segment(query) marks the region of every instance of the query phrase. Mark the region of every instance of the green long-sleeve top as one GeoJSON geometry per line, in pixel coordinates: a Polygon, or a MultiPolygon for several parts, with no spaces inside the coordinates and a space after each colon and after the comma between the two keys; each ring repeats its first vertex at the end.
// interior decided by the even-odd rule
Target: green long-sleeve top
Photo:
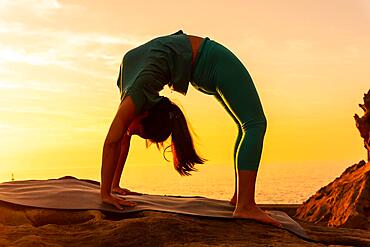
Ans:
{"type": "Polygon", "coordinates": [[[192,47],[188,37],[181,29],[175,33],[168,35],[155,38],[135,48],[130,50],[124,55],[120,68],[119,76],[117,82],[120,92],[122,101],[126,95],[130,95],[135,105],[136,110],[136,114],[149,109],[162,98],[159,93],[166,84],[173,90],[186,95],[191,78],[192,60],[192,47]]]}

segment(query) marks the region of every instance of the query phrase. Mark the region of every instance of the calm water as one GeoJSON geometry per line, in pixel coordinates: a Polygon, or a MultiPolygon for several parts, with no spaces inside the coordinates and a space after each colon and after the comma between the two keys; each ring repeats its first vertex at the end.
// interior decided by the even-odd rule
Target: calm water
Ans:
{"type": "MultiPolygon", "coordinates": [[[[121,181],[121,185],[132,190],[145,193],[167,195],[181,195],[190,196],[197,195],[212,198],[228,200],[233,195],[234,189],[234,170],[232,166],[216,165],[212,165],[208,164],[199,166],[199,171],[188,177],[181,177],[168,162],[167,164],[152,166],[142,166],[126,165],[121,181]]],[[[298,164],[295,166],[285,167],[281,165],[261,166],[258,174],[256,188],[256,203],[301,203],[323,186],[327,184],[338,176],[351,164],[333,165],[324,164],[320,165],[316,164],[311,166],[298,164]]],[[[56,178],[68,175],[74,176],[78,178],[86,178],[100,181],[100,172],[99,167],[95,168],[51,169],[50,170],[14,171],[14,176],[15,180],[56,178]]],[[[9,177],[10,181],[11,174],[0,173],[1,178],[9,177]]]]}

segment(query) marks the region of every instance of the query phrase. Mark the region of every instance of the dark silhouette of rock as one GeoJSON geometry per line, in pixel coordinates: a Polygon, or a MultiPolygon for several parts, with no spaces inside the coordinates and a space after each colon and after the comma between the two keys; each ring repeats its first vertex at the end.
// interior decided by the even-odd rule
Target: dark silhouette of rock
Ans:
{"type": "Polygon", "coordinates": [[[356,113],[354,116],[356,122],[356,126],[358,129],[362,138],[364,139],[364,146],[367,150],[367,161],[370,161],[370,89],[367,94],[365,93],[363,98],[364,102],[364,104],[359,104],[360,108],[364,111],[364,115],[360,118],[356,113]]]}
{"type": "Polygon", "coordinates": [[[295,217],[302,220],[315,223],[321,223],[327,226],[338,226],[350,228],[365,229],[370,230],[370,162],[367,163],[363,160],[347,168],[341,175],[327,185],[323,187],[301,205],[297,209],[295,217]]]}

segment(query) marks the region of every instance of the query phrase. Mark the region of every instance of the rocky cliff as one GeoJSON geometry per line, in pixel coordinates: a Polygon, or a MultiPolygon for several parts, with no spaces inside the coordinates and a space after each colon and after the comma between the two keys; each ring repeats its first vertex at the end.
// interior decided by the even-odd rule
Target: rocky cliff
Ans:
{"type": "Polygon", "coordinates": [[[315,223],[321,223],[327,226],[338,226],[350,228],[365,229],[370,230],[370,162],[367,163],[363,160],[349,167],[338,177],[333,181],[320,189],[300,206],[298,208],[295,215],[299,219],[315,223]]]}

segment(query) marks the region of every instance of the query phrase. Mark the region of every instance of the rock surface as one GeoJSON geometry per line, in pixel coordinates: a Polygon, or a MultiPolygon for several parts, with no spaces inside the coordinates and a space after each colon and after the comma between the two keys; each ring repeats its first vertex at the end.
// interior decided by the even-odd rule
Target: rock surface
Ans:
{"type": "Polygon", "coordinates": [[[370,162],[366,163],[363,159],[362,161],[349,167],[338,177],[333,181],[319,190],[301,205],[298,208],[295,216],[299,219],[315,223],[321,223],[327,226],[340,226],[350,228],[366,229],[370,231],[370,162]]]}
{"type": "MultiPolygon", "coordinates": [[[[0,246],[325,246],[329,245],[360,246],[370,246],[370,231],[345,228],[330,228],[317,224],[309,223],[295,219],[304,227],[307,233],[313,240],[309,242],[299,238],[290,232],[247,219],[219,219],[150,211],[144,211],[126,215],[108,214],[95,210],[76,211],[39,209],[20,206],[0,202],[0,246]]],[[[266,210],[282,210],[292,217],[299,205],[281,204],[276,205],[270,204],[262,204],[261,207],[266,210]]]]}

